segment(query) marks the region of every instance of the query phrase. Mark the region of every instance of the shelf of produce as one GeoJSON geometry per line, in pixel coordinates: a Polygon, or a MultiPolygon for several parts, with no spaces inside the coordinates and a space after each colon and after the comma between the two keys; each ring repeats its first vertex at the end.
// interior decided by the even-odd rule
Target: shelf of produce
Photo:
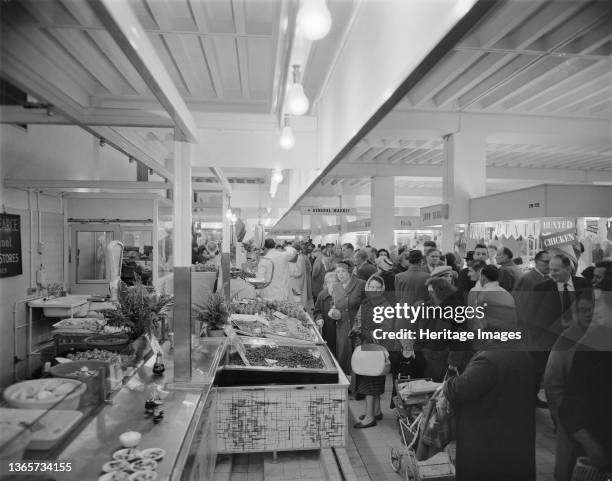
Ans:
{"type": "Polygon", "coordinates": [[[246,300],[234,301],[230,304],[231,315],[229,320],[236,333],[247,336],[262,337],[276,340],[280,342],[289,341],[307,344],[326,344],[321,334],[309,314],[298,304],[287,301],[257,300],[246,300]]]}
{"type": "Polygon", "coordinates": [[[348,380],[325,344],[307,346],[289,341],[273,341],[269,339],[242,337],[246,355],[251,364],[265,364],[247,366],[238,364],[240,358],[228,351],[226,355],[226,364],[216,377],[217,449],[218,453],[235,453],[317,449],[344,446],[346,441],[348,416],[348,380]],[[264,351],[254,356],[252,351],[263,347],[264,351]],[[286,355],[288,351],[300,352],[299,356],[286,355]],[[307,352],[315,362],[305,361],[307,352]]]}

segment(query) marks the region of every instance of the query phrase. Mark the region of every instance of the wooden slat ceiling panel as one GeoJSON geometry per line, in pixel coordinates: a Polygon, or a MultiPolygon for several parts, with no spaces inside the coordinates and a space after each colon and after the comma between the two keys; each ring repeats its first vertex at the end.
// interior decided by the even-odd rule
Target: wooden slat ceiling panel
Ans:
{"type": "MultiPolygon", "coordinates": [[[[75,63],[67,51],[43,30],[33,27],[20,27],[14,28],[3,23],[2,30],[3,52],[10,52],[27,60],[28,64],[33,66],[45,64],[49,70],[47,80],[57,87],[65,87],[67,94],[74,90],[68,87],[73,84],[79,90],[91,96],[101,86],[97,79],[88,72],[82,65],[75,63]]],[[[82,105],[86,98],[73,96],[74,100],[82,105]]]]}
{"type": "Polygon", "coordinates": [[[590,88],[606,90],[611,71],[610,56],[612,49],[612,1],[553,1],[527,2],[512,0],[501,4],[458,44],[456,48],[405,97],[408,105],[424,108],[457,108],[468,111],[506,112],[539,114],[580,115],[587,117],[601,117],[609,111],[606,95],[596,96],[590,88]]]}
{"type": "Polygon", "coordinates": [[[88,33],[92,40],[103,53],[114,62],[125,80],[135,93],[146,95],[151,93],[145,83],[136,71],[131,63],[119,48],[107,31],[103,30],[91,30],[88,33]]]}
{"type": "Polygon", "coordinates": [[[135,93],[120,74],[116,68],[100,50],[85,31],[64,29],[50,29],[48,33],[60,46],[67,49],[67,53],[74,58],[75,61],[95,77],[103,90],[96,93],[104,95],[108,93],[118,95],[135,93]]]}
{"type": "Polygon", "coordinates": [[[186,86],[189,93],[189,97],[201,99],[204,98],[216,98],[216,94],[211,79],[199,39],[194,36],[188,36],[177,34],[165,34],[164,37],[166,44],[174,62],[186,86]]]}
{"type": "Polygon", "coordinates": [[[247,35],[253,35],[272,36],[275,28],[275,23],[278,17],[278,11],[281,3],[274,0],[233,0],[235,15],[241,5],[244,12],[245,20],[245,30],[247,35]]]}
{"type": "Polygon", "coordinates": [[[150,8],[145,0],[128,0],[134,11],[138,19],[142,26],[146,30],[157,30],[160,29],[152,15],[150,8]]]}
{"type": "Polygon", "coordinates": [[[45,1],[37,0],[22,0],[21,5],[31,13],[33,17],[40,22],[47,25],[52,25],[57,24],[71,26],[77,26],[78,22],[66,9],[58,0],[49,0],[45,1]]]}
{"type": "Polygon", "coordinates": [[[238,99],[242,98],[237,50],[236,38],[216,36],[212,39],[216,50],[216,54],[219,64],[219,72],[223,85],[225,96],[229,99],[238,99]]]}
{"type": "Polygon", "coordinates": [[[173,58],[170,53],[166,42],[163,35],[149,31],[148,36],[156,51],[167,70],[173,82],[182,96],[186,97],[190,94],[182,76],[178,70],[178,68],[173,58]]]}
{"type": "Polygon", "coordinates": [[[56,46],[51,43],[47,37],[44,44],[39,45],[34,38],[43,34],[37,30],[25,28],[17,30],[3,23],[2,28],[2,54],[4,67],[12,57],[13,58],[33,67],[44,68],[46,72],[46,80],[57,88],[61,87],[65,94],[81,106],[87,105],[90,96],[99,85],[94,78],[86,75],[84,71],[79,72],[72,68],[61,68],[50,54],[55,54],[67,56],[64,52],[59,53],[56,46]],[[78,81],[73,78],[78,78],[78,81]]]}
{"type": "Polygon", "coordinates": [[[236,31],[233,14],[232,3],[228,1],[210,0],[203,0],[204,9],[208,22],[208,26],[211,33],[222,34],[235,34],[236,31]]]}
{"type": "Polygon", "coordinates": [[[273,59],[274,43],[271,38],[249,38],[246,42],[247,57],[246,62],[247,72],[249,97],[258,100],[264,100],[269,98],[272,82],[274,58],[273,59]]]}

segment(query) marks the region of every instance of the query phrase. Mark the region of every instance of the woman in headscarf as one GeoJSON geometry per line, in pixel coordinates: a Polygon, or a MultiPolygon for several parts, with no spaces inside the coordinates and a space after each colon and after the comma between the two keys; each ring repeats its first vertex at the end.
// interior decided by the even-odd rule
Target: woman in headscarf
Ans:
{"type": "Polygon", "coordinates": [[[354,326],[357,313],[365,295],[364,288],[366,283],[362,280],[358,279],[350,274],[351,267],[345,262],[337,262],[335,268],[335,272],[340,282],[333,287],[332,298],[334,304],[338,312],[336,322],[336,343],[337,359],[346,376],[351,373],[351,359],[353,348],[349,333],[354,326]]]}
{"type": "Polygon", "coordinates": [[[389,257],[385,256],[381,256],[376,259],[376,265],[378,269],[376,273],[378,275],[383,279],[385,286],[385,296],[391,305],[394,305],[396,302],[395,291],[395,272],[391,269],[393,269],[393,264],[389,257]]]}
{"type": "Polygon", "coordinates": [[[332,295],[334,288],[339,282],[338,275],[334,272],[329,272],[325,275],[324,286],[317,298],[314,309],[314,319],[318,325],[322,329],[321,333],[323,338],[326,342],[328,347],[334,356],[337,357],[336,347],[337,325],[336,319],[340,313],[335,307],[332,295]],[[330,314],[334,315],[334,318],[330,317],[330,314]]]}
{"type": "Polygon", "coordinates": [[[390,258],[390,254],[388,250],[383,248],[382,248],[377,251],[376,258],[378,259],[382,257],[385,257],[390,258]]]}
{"type": "MultiPolygon", "coordinates": [[[[391,305],[384,296],[385,290],[384,280],[378,274],[373,274],[365,284],[365,298],[362,302],[357,316],[359,329],[356,329],[358,338],[361,343],[377,344],[386,348],[389,353],[401,351],[401,344],[396,340],[383,339],[377,340],[373,332],[379,329],[384,332],[392,332],[396,330],[396,317],[383,317],[382,322],[375,322],[375,309],[382,312],[391,305]]],[[[356,428],[366,428],[376,425],[376,420],[382,419],[382,413],[380,407],[380,396],[384,393],[386,376],[368,376],[356,375],[356,392],[365,396],[366,404],[366,412],[354,426],[356,428]]]]}

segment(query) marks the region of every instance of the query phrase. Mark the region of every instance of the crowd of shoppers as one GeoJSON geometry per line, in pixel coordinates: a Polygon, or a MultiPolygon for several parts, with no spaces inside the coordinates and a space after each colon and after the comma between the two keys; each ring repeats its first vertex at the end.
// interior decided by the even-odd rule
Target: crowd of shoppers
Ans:
{"type": "MultiPolygon", "coordinates": [[[[351,355],[357,342],[373,342],[373,330],[417,329],[426,325],[429,330],[481,330],[493,333],[519,331],[522,339],[514,343],[502,341],[396,341],[384,346],[389,350],[392,375],[409,375],[414,378],[425,377],[441,382],[448,372],[458,373],[445,382],[444,393],[453,406],[457,422],[457,480],[535,480],[535,407],[548,407],[556,427],[557,445],[555,481],[569,481],[577,457],[586,454],[599,470],[612,469],[612,274],[612,261],[602,257],[582,274],[576,272],[576,263],[560,251],[540,251],[535,255],[533,268],[525,271],[508,247],[478,244],[462,259],[454,253],[443,254],[433,242],[426,243],[421,251],[392,247],[388,249],[363,248],[355,250],[352,244],[316,246],[306,242],[294,246],[298,259],[285,278],[307,310],[314,301],[314,316],[330,349],[347,375],[351,375],[351,355]],[[417,319],[414,325],[404,319],[386,319],[381,325],[372,321],[373,308],[391,306],[395,303],[456,308],[486,306],[484,318],[465,322],[450,318],[417,319]],[[547,403],[536,395],[545,390],[547,403]]],[[[355,428],[369,428],[381,420],[380,397],[384,391],[384,377],[351,376],[351,389],[357,399],[365,397],[365,410],[355,428]]],[[[288,258],[284,253],[272,258],[288,258]]]]}

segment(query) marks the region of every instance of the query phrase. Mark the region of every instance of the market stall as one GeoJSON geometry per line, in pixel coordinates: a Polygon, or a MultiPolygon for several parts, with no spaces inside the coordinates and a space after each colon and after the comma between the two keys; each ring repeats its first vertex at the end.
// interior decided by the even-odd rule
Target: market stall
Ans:
{"type": "Polygon", "coordinates": [[[346,443],[348,411],[348,380],[336,362],[309,316],[296,304],[285,301],[235,301],[231,306],[230,324],[227,328],[230,338],[223,360],[223,368],[215,377],[217,416],[217,451],[227,453],[293,450],[342,446],[346,443]]]}
{"type": "Polygon", "coordinates": [[[470,200],[470,225],[468,231],[469,244],[481,242],[507,246],[518,256],[524,257],[524,264],[531,263],[536,252],[541,249],[554,249],[562,251],[576,262],[578,273],[593,262],[593,254],[598,244],[603,257],[612,236],[612,209],[609,201],[612,196],[612,186],[562,185],[543,184],[538,186],[478,198],[470,200]]]}

